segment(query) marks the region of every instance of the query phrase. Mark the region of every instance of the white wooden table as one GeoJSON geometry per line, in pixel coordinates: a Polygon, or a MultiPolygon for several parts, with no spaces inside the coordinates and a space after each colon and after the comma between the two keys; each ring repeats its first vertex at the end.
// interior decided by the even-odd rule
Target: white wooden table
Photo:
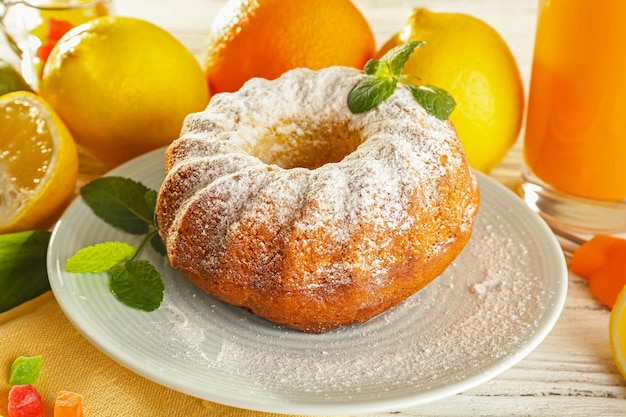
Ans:
{"type": "MultiPolygon", "coordinates": [[[[552,332],[539,347],[517,365],[491,381],[451,398],[410,409],[381,415],[416,416],[591,416],[626,416],[626,381],[619,373],[611,357],[608,336],[609,312],[593,299],[584,281],[570,274],[570,287],[564,311],[552,332]]],[[[353,0],[372,24],[379,46],[401,27],[414,7],[426,7],[432,10],[465,12],[485,20],[499,31],[511,48],[520,67],[526,90],[528,91],[538,0],[353,0]]],[[[225,0],[116,0],[116,14],[140,17],[153,22],[173,33],[200,59],[209,26],[214,16],[225,0]]],[[[519,142],[492,175],[509,187],[514,187],[518,177],[521,155],[519,142]]]]}

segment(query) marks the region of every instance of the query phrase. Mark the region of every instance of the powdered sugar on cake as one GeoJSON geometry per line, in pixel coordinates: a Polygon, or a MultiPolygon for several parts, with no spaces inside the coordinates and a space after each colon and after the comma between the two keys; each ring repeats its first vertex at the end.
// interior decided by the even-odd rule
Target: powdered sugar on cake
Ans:
{"type": "Polygon", "coordinates": [[[316,299],[358,282],[360,290],[372,295],[389,284],[391,270],[410,267],[418,257],[426,263],[444,256],[456,243],[468,239],[477,209],[477,186],[451,124],[436,119],[415,103],[410,91],[400,85],[392,97],[372,111],[358,115],[350,113],[346,105],[347,93],[364,75],[359,71],[340,66],[319,71],[301,69],[290,71],[275,81],[252,79],[236,94],[217,94],[205,111],[188,117],[180,139],[168,150],[167,174],[159,201],[160,224],[173,264],[196,278],[217,275],[229,285],[305,293],[316,299]],[[246,283],[240,280],[241,271],[246,271],[246,283]],[[224,270],[224,258],[232,263],[224,270]],[[346,99],[328,98],[335,94],[346,99]]]}

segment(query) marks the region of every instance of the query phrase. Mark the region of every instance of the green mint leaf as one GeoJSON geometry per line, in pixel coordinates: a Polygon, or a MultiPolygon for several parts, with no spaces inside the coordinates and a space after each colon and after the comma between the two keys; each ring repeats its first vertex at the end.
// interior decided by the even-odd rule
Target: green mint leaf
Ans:
{"type": "Polygon", "coordinates": [[[144,195],[144,201],[148,210],[152,213],[154,213],[156,208],[158,194],[156,190],[149,189],[144,195]]]}
{"type": "Polygon", "coordinates": [[[373,59],[369,59],[366,63],[363,69],[364,73],[368,75],[375,75],[378,73],[381,63],[380,61],[373,59]]]}
{"type": "Polygon", "coordinates": [[[452,112],[456,105],[454,98],[446,91],[438,87],[430,85],[426,85],[422,86],[411,86],[409,87],[414,97],[418,103],[432,115],[441,120],[446,120],[452,112]]]}
{"type": "Polygon", "coordinates": [[[0,235],[0,313],[9,310],[50,290],[46,262],[49,241],[51,233],[47,231],[24,231],[26,232],[10,233],[0,235]]]}
{"type": "Polygon", "coordinates": [[[153,222],[154,213],[146,203],[145,196],[151,190],[140,183],[130,179],[121,177],[102,177],[92,181],[80,189],[80,193],[86,203],[96,215],[114,227],[132,234],[143,234],[148,233],[149,227],[153,222]]]}
{"type": "Polygon", "coordinates": [[[123,242],[106,242],[101,243],[81,249],[74,255],[67,260],[65,265],[67,272],[74,273],[102,273],[110,270],[118,264],[131,260],[136,255],[136,249],[127,243],[123,242]]]}
{"type": "Polygon", "coordinates": [[[420,78],[414,75],[406,75],[402,73],[409,59],[416,49],[426,43],[422,41],[409,41],[391,49],[379,60],[371,59],[365,64],[363,72],[368,76],[357,83],[350,92],[348,96],[348,108],[355,114],[364,113],[374,108],[391,96],[394,92],[399,81],[408,86],[416,101],[428,112],[440,120],[446,120],[456,106],[456,102],[448,92],[440,88],[430,85],[415,86],[412,81],[420,78]]]}
{"type": "Polygon", "coordinates": [[[21,356],[15,359],[11,367],[9,382],[10,385],[20,385],[33,384],[39,378],[43,360],[41,355],[38,356],[30,357],[21,356]]]}
{"type": "Polygon", "coordinates": [[[156,206],[157,202],[158,194],[156,190],[149,190],[144,196],[144,200],[146,204],[148,209],[152,214],[152,224],[156,230],[158,228],[156,218],[156,206]]]}
{"type": "Polygon", "coordinates": [[[352,113],[357,114],[366,112],[374,108],[393,94],[397,85],[397,80],[391,77],[381,78],[373,76],[368,76],[360,81],[350,92],[348,98],[348,106],[352,113]]]}
{"type": "Polygon", "coordinates": [[[158,253],[165,255],[166,249],[157,229],[155,214],[158,194],[156,190],[152,190],[139,182],[123,177],[102,177],[91,182],[81,189],[81,195],[86,203],[98,217],[114,227],[128,233],[145,235],[137,249],[126,242],[106,242],[87,247],[80,250],[66,261],[66,270],[71,273],[100,273],[109,272],[109,286],[111,291],[119,301],[131,307],[146,311],[151,311],[158,308],[163,298],[164,285],[159,272],[148,262],[135,259],[148,241],[158,253]]]}
{"type": "Polygon", "coordinates": [[[130,307],[149,312],[158,308],[162,302],[164,290],[164,286],[159,273],[148,261],[142,260],[128,261],[126,264],[115,267],[111,272],[110,288],[112,292],[119,301],[130,307]]]}
{"type": "Polygon", "coordinates": [[[417,48],[426,43],[422,41],[411,41],[399,45],[387,51],[381,59],[381,61],[388,63],[391,74],[397,77],[401,74],[408,60],[415,50],[417,48]]]}
{"type": "Polygon", "coordinates": [[[150,241],[151,245],[156,252],[164,256],[167,255],[167,250],[165,245],[161,237],[158,233],[155,233],[152,237],[150,241]]]}

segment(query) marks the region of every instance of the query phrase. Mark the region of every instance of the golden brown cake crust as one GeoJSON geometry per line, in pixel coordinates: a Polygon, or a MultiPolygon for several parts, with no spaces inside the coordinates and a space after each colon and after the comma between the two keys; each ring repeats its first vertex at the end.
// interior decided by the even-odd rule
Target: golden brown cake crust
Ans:
{"type": "Polygon", "coordinates": [[[275,323],[303,331],[317,333],[365,321],[406,299],[442,273],[461,251],[469,239],[479,203],[479,190],[452,125],[428,115],[401,86],[389,100],[364,115],[353,115],[346,107],[347,94],[363,75],[354,69],[336,67],[318,71],[292,70],[275,81],[251,80],[238,92],[214,96],[206,111],[188,116],[180,138],[166,150],[167,176],[160,190],[157,206],[157,221],[168,250],[169,261],[200,288],[219,299],[244,308],[275,323]]]}

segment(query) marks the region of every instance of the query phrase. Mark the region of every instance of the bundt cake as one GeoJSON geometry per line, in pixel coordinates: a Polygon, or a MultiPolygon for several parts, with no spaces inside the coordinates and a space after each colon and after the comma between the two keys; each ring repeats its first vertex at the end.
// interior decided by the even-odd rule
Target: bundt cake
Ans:
{"type": "Polygon", "coordinates": [[[343,326],[363,322],[405,300],[443,272],[464,247],[470,236],[479,204],[479,189],[451,123],[436,119],[416,103],[409,90],[400,84],[393,95],[373,110],[355,116],[347,108],[347,94],[364,75],[356,69],[333,67],[316,71],[304,69],[291,70],[276,80],[251,79],[238,92],[215,94],[205,111],[188,115],[180,136],[166,151],[166,177],[160,189],[157,204],[157,223],[167,248],[170,263],[203,290],[217,298],[248,310],[277,324],[307,332],[320,333],[343,326]]]}

